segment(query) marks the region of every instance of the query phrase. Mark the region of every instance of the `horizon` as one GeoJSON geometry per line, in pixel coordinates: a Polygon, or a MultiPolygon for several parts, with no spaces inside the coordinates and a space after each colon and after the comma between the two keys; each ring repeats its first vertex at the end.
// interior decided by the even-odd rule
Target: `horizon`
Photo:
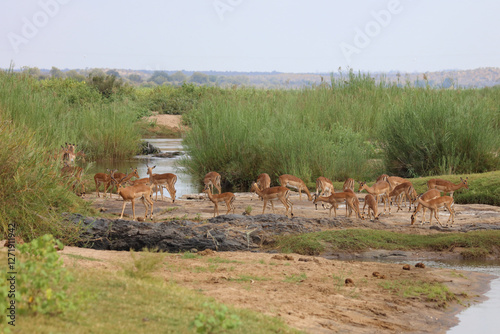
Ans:
{"type": "Polygon", "coordinates": [[[86,69],[99,68],[144,71],[227,72],[245,72],[313,74],[336,73],[339,67],[365,73],[418,73],[448,71],[465,71],[483,68],[500,68],[500,46],[497,42],[500,23],[495,17],[500,10],[500,2],[490,0],[462,3],[446,0],[435,3],[429,0],[383,0],[346,3],[338,1],[314,0],[306,3],[296,0],[261,0],[159,1],[147,0],[142,2],[109,0],[105,2],[94,0],[83,2],[68,0],[28,0],[21,2],[6,2],[0,14],[2,32],[0,42],[0,68],[7,68],[13,63],[15,68],[29,67],[71,69],[86,69]]]}

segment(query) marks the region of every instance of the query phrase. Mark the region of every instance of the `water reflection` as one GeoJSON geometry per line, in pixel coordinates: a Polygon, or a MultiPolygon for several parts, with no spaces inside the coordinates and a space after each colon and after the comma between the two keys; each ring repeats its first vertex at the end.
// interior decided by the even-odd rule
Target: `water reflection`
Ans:
{"type": "MultiPolygon", "coordinates": [[[[120,172],[126,172],[133,168],[137,168],[141,178],[148,177],[147,172],[147,165],[152,166],[156,166],[153,172],[159,174],[166,173],[173,173],[177,175],[176,191],[177,191],[176,197],[178,198],[186,194],[198,193],[200,190],[197,185],[193,184],[191,176],[185,173],[183,168],[178,165],[179,159],[183,156],[181,155],[171,158],[158,158],[148,155],[139,155],[127,160],[96,162],[90,169],[88,173],[92,175],[98,172],[106,172],[107,169],[116,169],[120,172]]],[[[183,152],[182,139],[144,139],[153,145],[159,148],[162,152],[183,152]]]]}

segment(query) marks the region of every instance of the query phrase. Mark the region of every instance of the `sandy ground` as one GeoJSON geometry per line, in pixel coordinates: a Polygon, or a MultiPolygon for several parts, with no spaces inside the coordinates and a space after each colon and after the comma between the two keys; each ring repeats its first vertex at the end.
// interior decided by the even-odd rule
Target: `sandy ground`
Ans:
{"type": "MultiPolygon", "coordinates": [[[[246,252],[221,252],[205,251],[193,259],[184,259],[181,254],[168,254],[158,275],[186,287],[194,289],[221,302],[243,308],[247,308],[272,316],[281,318],[289,325],[309,333],[396,333],[407,332],[430,333],[443,333],[457,322],[455,315],[468,304],[479,301],[488,288],[488,282],[493,277],[484,274],[443,269],[419,268],[411,266],[410,270],[403,270],[404,263],[388,264],[369,262],[329,260],[322,257],[246,252]],[[451,302],[445,307],[420,296],[404,297],[385,288],[399,284],[407,285],[418,281],[443,283],[461,299],[461,303],[451,302]],[[353,283],[345,284],[349,278],[353,283]]],[[[186,195],[172,202],[165,191],[166,197],[154,202],[154,222],[179,219],[202,220],[214,217],[214,205],[202,194],[186,195]]],[[[64,261],[82,266],[114,271],[122,270],[120,264],[131,260],[129,252],[101,251],[71,247],[66,247],[62,252],[64,261]],[[90,257],[99,261],[77,259],[71,255],[90,257]]],[[[500,224],[500,208],[484,205],[455,205],[456,216],[454,226],[479,223],[500,224]]],[[[391,215],[385,215],[373,223],[374,229],[382,224],[394,231],[419,234],[442,233],[430,228],[429,224],[410,225],[410,213],[407,208],[397,213],[393,206],[391,215]]],[[[97,198],[93,192],[84,197],[111,219],[120,216],[123,201],[114,193],[110,199],[97,198]]],[[[297,192],[291,195],[295,216],[328,218],[328,211],[319,206],[317,211],[313,204],[304,197],[300,201],[297,192]]],[[[250,207],[252,215],[262,213],[263,204],[254,193],[236,193],[235,213],[241,214],[250,207]]],[[[180,126],[180,116],[161,115],[155,117],[158,123],[174,128],[180,126]]],[[[144,206],[139,202],[136,206],[136,216],[144,215],[144,206]]],[[[126,204],[125,218],[129,220],[132,214],[131,204],[126,204]]],[[[284,208],[279,202],[276,206],[276,214],[285,214],[284,208]]],[[[337,212],[338,216],[346,216],[345,206],[341,205],[337,212]]],[[[448,219],[448,212],[440,211],[440,217],[443,223],[448,219]]],[[[219,207],[220,214],[226,214],[225,205],[221,203],[219,207]]],[[[363,206],[364,193],[358,195],[363,206]]],[[[351,227],[355,228],[358,220],[354,219],[351,227]]],[[[270,206],[265,213],[272,212],[270,206]]]]}
{"type": "MultiPolygon", "coordinates": [[[[483,294],[488,288],[489,276],[482,274],[439,269],[411,267],[409,271],[402,269],[404,263],[386,264],[372,262],[342,261],[292,254],[287,257],[277,254],[246,252],[219,252],[205,251],[206,255],[195,259],[184,259],[178,254],[170,254],[166,259],[160,275],[183,286],[195,289],[221,302],[279,317],[291,326],[312,333],[394,333],[398,332],[443,333],[457,321],[454,315],[464,307],[456,303],[450,303],[447,308],[439,307],[434,301],[427,301],[419,296],[407,298],[383,289],[382,284],[393,285],[403,281],[405,285],[418,281],[445,283],[455,294],[466,295],[472,298],[460,297],[465,304],[479,300],[476,296],[483,294]],[[344,284],[349,277],[355,284],[344,284]]],[[[153,203],[156,222],[174,219],[205,219],[213,217],[214,207],[204,194],[193,194],[177,199],[174,204],[168,196],[153,203]]],[[[500,208],[484,205],[455,205],[456,217],[454,226],[473,223],[497,224],[500,220],[500,208]]],[[[96,258],[101,261],[80,261],[80,265],[98,267],[104,270],[120,270],[116,263],[130,260],[128,252],[100,251],[67,247],[62,254],[75,254],[96,258]]],[[[395,214],[396,207],[392,207],[393,214],[381,216],[380,221],[373,222],[375,228],[383,223],[395,231],[420,234],[443,233],[430,228],[429,224],[411,226],[408,208],[395,214]]],[[[316,211],[313,204],[303,196],[301,201],[297,193],[292,193],[291,200],[294,205],[294,216],[328,218],[328,210],[319,207],[316,211]]],[[[119,216],[123,202],[114,193],[111,199],[96,198],[95,193],[85,196],[98,208],[111,218],[119,216]]],[[[236,193],[236,213],[242,214],[247,207],[252,207],[252,215],[262,213],[263,203],[253,193],[236,193]]],[[[145,214],[142,203],[136,206],[137,216],[145,214]]],[[[276,214],[285,214],[284,206],[276,204],[276,214]]],[[[337,212],[338,216],[346,216],[345,206],[341,205],[337,212]]],[[[448,217],[448,213],[443,211],[439,213],[444,223],[448,217]]],[[[125,213],[131,217],[131,205],[127,203],[125,213]]],[[[220,214],[226,214],[225,204],[220,204],[220,214]]],[[[359,219],[353,219],[354,229],[359,219]]],[[[358,194],[362,200],[365,194],[358,194]]],[[[265,212],[272,212],[270,207],[265,212]]]]}
{"type": "Polygon", "coordinates": [[[157,125],[166,127],[181,131],[185,130],[186,128],[182,123],[182,116],[180,115],[155,114],[155,115],[145,118],[150,122],[155,122],[157,125]]]}

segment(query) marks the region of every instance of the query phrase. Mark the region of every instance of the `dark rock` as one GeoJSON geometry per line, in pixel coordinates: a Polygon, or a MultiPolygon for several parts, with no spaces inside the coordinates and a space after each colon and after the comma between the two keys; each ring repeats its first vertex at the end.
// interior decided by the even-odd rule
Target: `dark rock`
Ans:
{"type": "Polygon", "coordinates": [[[153,157],[164,158],[173,158],[181,154],[181,152],[177,151],[173,152],[166,152],[154,154],[153,157]]]}
{"type": "Polygon", "coordinates": [[[140,154],[146,155],[153,154],[157,154],[161,153],[161,150],[157,147],[148,142],[144,141],[145,142],[141,142],[139,150],[140,152],[140,154]]]}
{"type": "Polygon", "coordinates": [[[124,220],[84,217],[78,214],[68,214],[65,218],[66,223],[80,225],[82,229],[81,240],[77,246],[106,250],[141,250],[146,247],[172,252],[187,251],[194,249],[201,251],[208,249],[220,251],[253,250],[259,250],[262,245],[272,244],[277,235],[306,233],[320,231],[325,228],[348,226],[350,219],[330,219],[288,218],[282,215],[270,214],[252,216],[236,215],[223,215],[209,219],[205,224],[186,220],[156,223],[124,220]]]}

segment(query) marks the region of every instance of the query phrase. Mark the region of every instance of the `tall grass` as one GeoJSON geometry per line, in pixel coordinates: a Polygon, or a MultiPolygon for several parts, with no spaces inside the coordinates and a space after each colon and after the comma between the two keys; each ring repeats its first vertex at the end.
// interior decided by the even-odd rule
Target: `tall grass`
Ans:
{"type": "Polygon", "coordinates": [[[129,157],[137,152],[140,139],[139,129],[135,124],[137,120],[137,111],[128,99],[117,101],[105,101],[94,88],[90,87],[84,82],[53,79],[46,81],[39,81],[27,75],[0,71],[0,107],[5,118],[11,120],[16,124],[24,126],[35,132],[35,137],[39,144],[50,150],[55,150],[66,142],[76,143],[79,149],[83,149],[89,159],[112,159],[129,157]]]}
{"type": "Polygon", "coordinates": [[[480,98],[478,92],[473,90],[460,90],[456,91],[446,90],[420,89],[412,89],[401,103],[390,106],[381,133],[381,139],[385,144],[386,161],[389,170],[398,175],[410,177],[425,175],[433,175],[463,173],[482,172],[493,170],[499,166],[498,156],[500,144],[500,133],[498,125],[495,121],[499,114],[498,105],[490,109],[487,99],[480,98]]]}
{"type": "Polygon", "coordinates": [[[210,170],[219,171],[230,185],[246,189],[259,173],[267,172],[274,181],[282,174],[287,173],[293,174],[308,182],[321,175],[333,178],[344,178],[349,175],[357,177],[372,172],[369,166],[363,163],[369,158],[369,146],[365,141],[365,136],[355,132],[339,123],[325,124],[314,119],[315,109],[321,106],[304,103],[304,97],[301,91],[264,91],[252,89],[221,90],[220,93],[200,102],[198,108],[189,115],[192,131],[185,137],[184,142],[190,158],[183,161],[190,173],[201,178],[210,170]]]}
{"type": "Polygon", "coordinates": [[[500,98],[500,89],[465,89],[449,90],[413,87],[374,81],[369,75],[350,72],[345,76],[333,78],[331,83],[295,90],[260,90],[249,88],[212,90],[185,118],[193,128],[183,141],[191,159],[182,161],[194,178],[201,179],[209,170],[219,171],[228,185],[244,189],[259,173],[268,172],[274,182],[281,173],[295,174],[306,182],[313,182],[320,175],[340,181],[348,177],[369,179],[383,172],[407,177],[459,173],[474,173],[495,170],[500,167],[500,114],[497,102],[500,98]]]}
{"type": "Polygon", "coordinates": [[[81,201],[67,189],[61,181],[59,167],[52,163],[52,158],[43,147],[39,145],[34,132],[26,127],[14,125],[12,121],[5,118],[0,110],[0,175],[0,224],[2,235],[6,235],[8,224],[15,224],[14,234],[27,241],[44,234],[51,234],[65,242],[74,241],[77,236],[76,228],[63,224],[61,215],[64,212],[83,212],[87,211],[87,205],[81,201]]]}

